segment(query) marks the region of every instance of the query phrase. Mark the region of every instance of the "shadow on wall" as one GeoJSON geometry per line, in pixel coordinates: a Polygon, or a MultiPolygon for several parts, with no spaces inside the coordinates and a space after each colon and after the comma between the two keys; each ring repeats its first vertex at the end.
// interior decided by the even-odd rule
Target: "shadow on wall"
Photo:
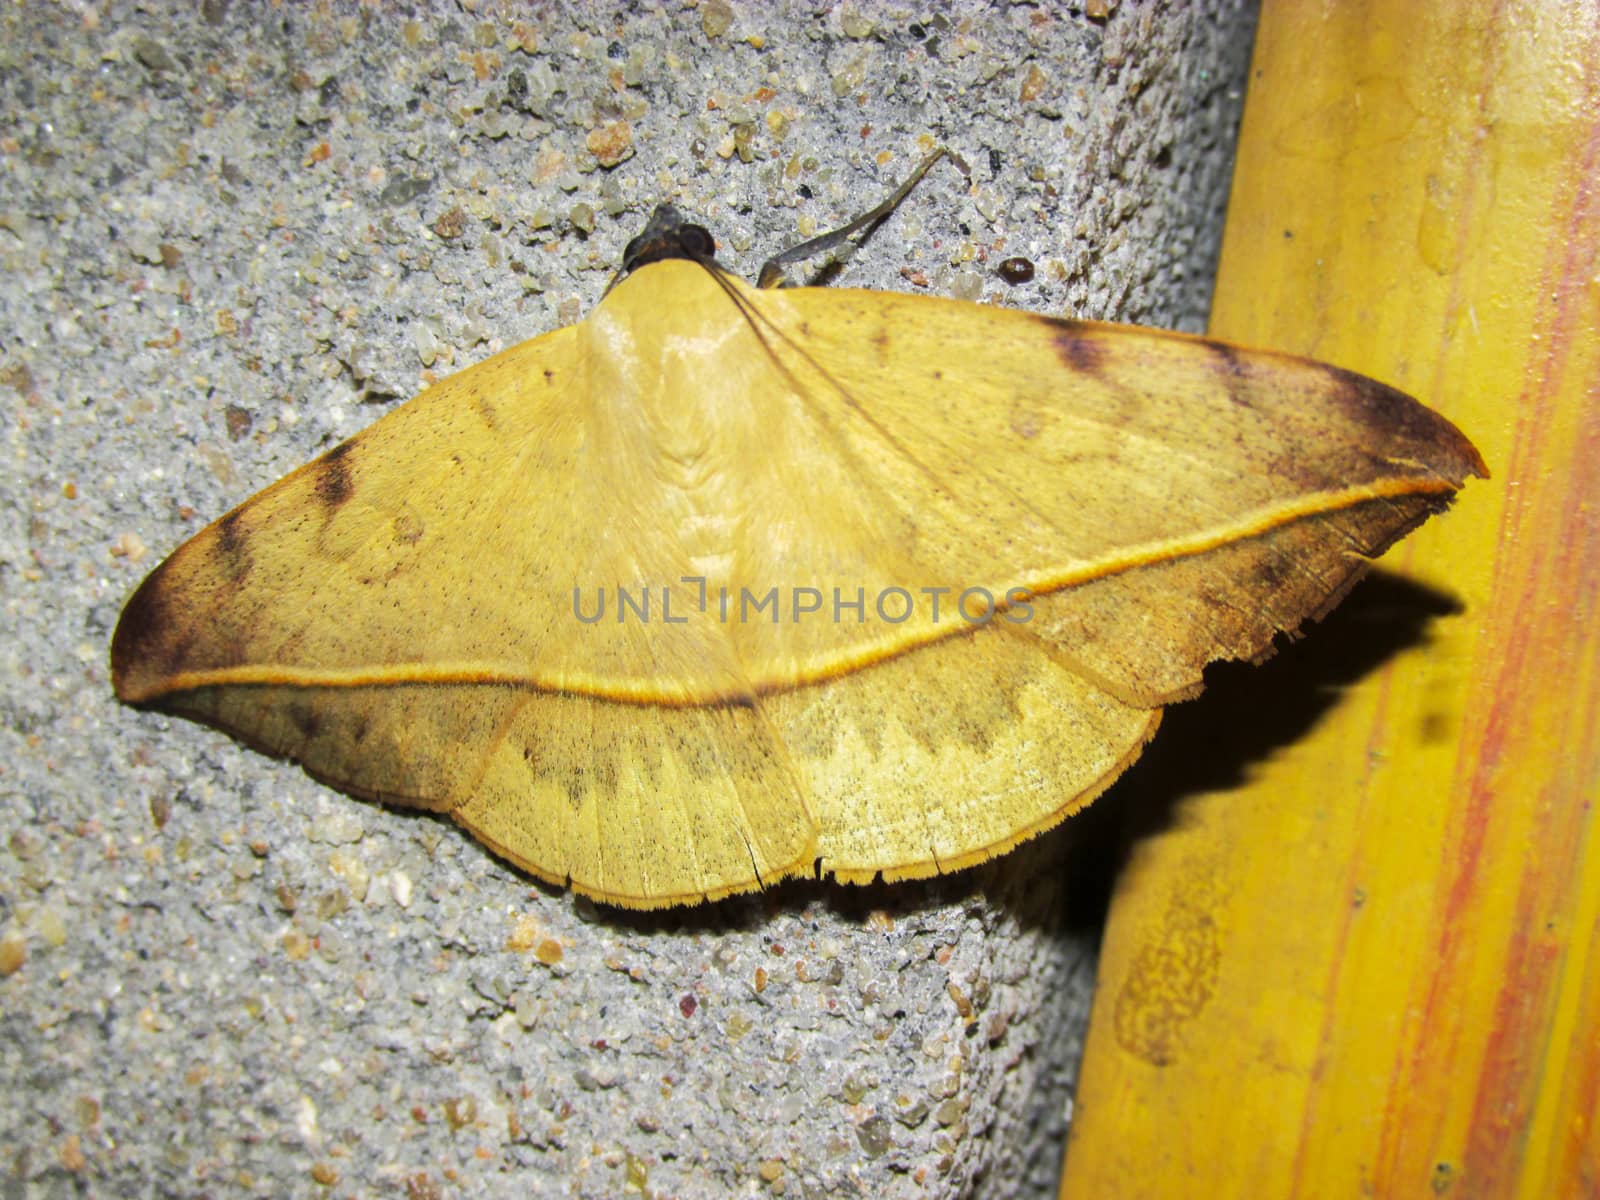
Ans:
{"type": "Polygon", "coordinates": [[[1169,707],[1157,735],[1140,760],[1101,799],[1065,826],[1073,841],[1067,853],[1067,927],[1077,933],[1097,933],[1103,927],[1116,878],[1136,841],[1169,827],[1187,795],[1237,786],[1247,778],[1254,764],[1299,741],[1350,686],[1405,649],[1426,644],[1431,621],[1463,611],[1456,597],[1379,570],[1372,573],[1322,622],[1306,626],[1302,640],[1278,639],[1276,655],[1261,666],[1239,663],[1215,664],[1206,671],[1206,689],[1198,699],[1169,707]]]}

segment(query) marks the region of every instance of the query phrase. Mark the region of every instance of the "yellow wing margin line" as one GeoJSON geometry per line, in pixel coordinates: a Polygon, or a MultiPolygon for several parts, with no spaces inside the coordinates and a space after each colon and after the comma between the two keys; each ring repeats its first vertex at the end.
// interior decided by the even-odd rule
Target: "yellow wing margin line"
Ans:
{"type": "MultiPolygon", "coordinates": [[[[550,693],[579,695],[621,703],[655,707],[701,707],[748,704],[758,697],[826,682],[959,633],[967,626],[951,624],[948,628],[927,628],[848,651],[819,656],[798,668],[790,678],[756,681],[752,695],[665,687],[658,681],[626,682],[578,672],[532,675],[491,662],[405,663],[365,668],[322,668],[265,664],[175,673],[142,692],[121,697],[128,703],[143,704],[180,692],[215,686],[266,685],[343,688],[451,684],[512,686],[550,693]]],[[[995,614],[1006,611],[1005,595],[1020,592],[1033,597],[1077,587],[1127,571],[1204,554],[1220,547],[1261,536],[1298,521],[1331,514],[1376,501],[1432,495],[1450,498],[1458,489],[1450,480],[1434,475],[1376,481],[1336,491],[1314,493],[1246,515],[1241,519],[1188,537],[1148,542],[1053,574],[996,588],[995,614]]]]}

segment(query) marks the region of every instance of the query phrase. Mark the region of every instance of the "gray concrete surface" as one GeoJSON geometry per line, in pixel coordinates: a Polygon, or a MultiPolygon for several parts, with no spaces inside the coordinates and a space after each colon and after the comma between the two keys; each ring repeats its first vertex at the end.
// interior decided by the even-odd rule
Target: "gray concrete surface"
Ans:
{"type": "Polygon", "coordinates": [[[671,197],[722,234],[726,263],[751,274],[765,255],[874,201],[937,140],[971,163],[971,181],[941,166],[840,276],[852,285],[926,290],[1062,313],[1198,328],[1202,324],[1251,32],[1247,4],[755,4],[279,4],[203,3],[18,5],[0,11],[0,421],[9,462],[0,481],[0,813],[0,1196],[1045,1196],[1053,1188],[1092,977],[1094,930],[1064,912],[1070,827],[986,867],[924,885],[854,889],[807,883],[692,911],[643,916],[604,909],[528,880],[447,823],[351,801],[206,729],[118,707],[107,685],[107,643],[121,604],[144,573],[205,522],[442,374],[587,312],[654,201],[671,197]],[[1038,264],[1033,282],[1010,288],[994,266],[1014,254],[1038,264]]]}

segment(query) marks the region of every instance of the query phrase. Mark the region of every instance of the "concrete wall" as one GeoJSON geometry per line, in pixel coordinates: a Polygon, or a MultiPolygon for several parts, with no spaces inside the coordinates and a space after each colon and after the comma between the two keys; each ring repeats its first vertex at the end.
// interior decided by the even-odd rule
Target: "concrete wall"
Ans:
{"type": "Polygon", "coordinates": [[[204,523],[442,374],[586,313],[657,198],[696,212],[724,239],[723,262],[750,275],[771,252],[873,204],[938,140],[967,159],[972,179],[941,165],[839,275],[839,283],[959,295],[1046,311],[1199,329],[1203,322],[1254,15],[1244,3],[1079,5],[565,4],[260,5],[209,0],[199,5],[8,6],[0,16],[0,418],[10,465],[1,475],[0,923],[25,958],[0,984],[0,1177],[5,1195],[105,1195],[1034,1196],[1052,1188],[1093,973],[1094,921],[1066,911],[1071,825],[995,863],[929,884],[853,889],[811,882],[691,911],[644,916],[603,909],[520,876],[448,823],[357,803],[200,727],[119,708],[107,684],[106,647],[121,604],[147,569],[204,523]],[[1034,280],[1012,288],[994,268],[1012,254],[1035,261],[1034,280]]]}

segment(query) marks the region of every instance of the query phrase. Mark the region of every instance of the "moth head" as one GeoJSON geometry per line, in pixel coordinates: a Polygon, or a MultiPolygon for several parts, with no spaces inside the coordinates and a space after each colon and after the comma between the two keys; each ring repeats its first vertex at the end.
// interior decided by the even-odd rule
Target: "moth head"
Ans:
{"type": "Polygon", "coordinates": [[[626,276],[645,264],[668,259],[686,259],[703,263],[713,263],[715,254],[715,240],[706,228],[688,221],[672,204],[662,204],[657,206],[642,232],[628,243],[624,251],[620,276],[626,276]]]}

